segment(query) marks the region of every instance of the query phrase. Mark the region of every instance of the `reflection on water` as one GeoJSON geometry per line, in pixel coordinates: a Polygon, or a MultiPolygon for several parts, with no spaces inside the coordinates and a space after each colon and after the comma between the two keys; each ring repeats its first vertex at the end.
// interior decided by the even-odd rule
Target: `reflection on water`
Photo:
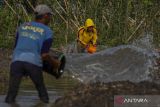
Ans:
{"type": "Polygon", "coordinates": [[[73,79],[68,76],[67,71],[62,78],[57,80],[53,77],[51,75],[45,74],[44,74],[46,86],[47,87],[50,100],[50,102],[49,104],[45,104],[41,102],[40,101],[37,92],[34,87],[33,83],[32,82],[29,78],[24,78],[21,83],[22,83],[20,87],[19,93],[16,99],[16,104],[8,104],[4,103],[5,95],[1,95],[0,98],[0,107],[51,107],[57,98],[61,97],[61,96],[67,92],[72,90],[74,86],[79,82],[73,79]]]}
{"type": "Polygon", "coordinates": [[[10,104],[4,103],[5,96],[0,96],[0,107],[53,107],[53,105],[56,99],[60,97],[61,96],[57,97],[59,96],[49,95],[51,100],[50,99],[50,103],[48,104],[44,103],[39,100],[37,96],[35,96],[27,95],[29,96],[19,95],[16,100],[17,100],[16,103],[10,104]]]}
{"type": "MultiPolygon", "coordinates": [[[[53,76],[46,74],[48,73],[44,73],[44,78],[45,84],[48,90],[49,93],[50,91],[50,95],[52,92],[52,94],[56,94],[56,93],[60,94],[66,92],[70,90],[76,85],[78,81],[74,80],[76,79],[70,78],[70,74],[67,73],[69,72],[65,72],[63,76],[61,76],[63,77],[59,79],[55,79],[53,76]]],[[[29,78],[25,79],[27,78],[24,78],[21,85],[22,86],[20,90],[20,93],[24,95],[29,92],[33,93],[31,94],[34,95],[32,94],[37,94],[37,91],[36,91],[32,82],[29,78]],[[33,90],[34,88],[34,92],[33,90]]]]}

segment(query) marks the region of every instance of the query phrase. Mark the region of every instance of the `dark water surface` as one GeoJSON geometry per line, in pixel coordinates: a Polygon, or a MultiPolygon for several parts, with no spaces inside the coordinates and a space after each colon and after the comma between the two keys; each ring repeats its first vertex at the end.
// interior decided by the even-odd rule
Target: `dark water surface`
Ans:
{"type": "Polygon", "coordinates": [[[45,78],[46,87],[47,87],[50,100],[50,102],[49,104],[45,104],[41,102],[40,101],[37,92],[34,87],[33,83],[32,82],[29,78],[24,78],[21,83],[20,89],[18,95],[16,99],[16,104],[6,104],[4,101],[6,95],[0,95],[0,107],[52,107],[53,104],[57,98],[59,98],[69,91],[71,91],[73,88],[78,82],[75,80],[67,76],[69,75],[65,73],[63,77],[62,78],[57,80],[53,77],[47,74],[44,74],[45,78]]]}

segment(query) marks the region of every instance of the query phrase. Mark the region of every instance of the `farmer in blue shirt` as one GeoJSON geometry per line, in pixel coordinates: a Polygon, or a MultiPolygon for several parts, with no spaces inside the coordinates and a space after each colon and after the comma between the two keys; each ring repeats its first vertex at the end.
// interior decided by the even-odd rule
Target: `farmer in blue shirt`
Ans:
{"type": "Polygon", "coordinates": [[[35,9],[35,21],[25,23],[20,26],[17,30],[16,40],[15,47],[13,54],[12,62],[11,64],[10,73],[9,88],[7,96],[5,100],[6,103],[14,103],[19,87],[22,77],[26,75],[29,76],[35,85],[36,89],[37,89],[40,100],[46,103],[50,102],[49,101],[48,94],[46,89],[44,83],[42,72],[42,64],[43,60],[49,59],[48,56],[49,50],[52,44],[52,39],[53,33],[51,29],[47,26],[49,23],[51,18],[52,12],[50,8],[46,5],[38,5],[35,9]]]}

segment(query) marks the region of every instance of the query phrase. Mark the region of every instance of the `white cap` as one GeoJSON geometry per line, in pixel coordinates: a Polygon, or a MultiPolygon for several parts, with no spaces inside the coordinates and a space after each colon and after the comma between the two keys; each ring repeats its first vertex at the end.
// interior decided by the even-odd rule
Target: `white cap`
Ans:
{"type": "Polygon", "coordinates": [[[34,10],[35,14],[39,15],[43,15],[47,13],[53,14],[52,9],[51,11],[51,7],[50,9],[47,5],[44,4],[43,4],[36,6],[36,8],[34,10]]]}

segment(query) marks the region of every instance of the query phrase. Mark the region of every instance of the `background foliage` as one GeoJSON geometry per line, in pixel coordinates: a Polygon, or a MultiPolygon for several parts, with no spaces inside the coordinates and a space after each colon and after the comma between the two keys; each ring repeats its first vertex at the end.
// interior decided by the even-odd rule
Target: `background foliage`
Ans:
{"type": "Polygon", "coordinates": [[[147,33],[152,33],[156,46],[160,47],[160,0],[37,0],[39,1],[33,0],[2,0],[0,7],[0,48],[11,48],[13,47],[16,29],[20,22],[29,21],[33,18],[33,14],[30,10],[37,4],[45,4],[49,5],[52,9],[54,13],[50,26],[54,31],[54,42],[53,47],[57,47],[67,45],[75,41],[78,27],[83,26],[84,22],[87,18],[92,18],[96,25],[98,32],[99,40],[98,38],[98,43],[102,45],[113,46],[121,45],[122,44],[126,44],[133,41],[138,38],[140,38],[142,34],[147,33]],[[36,1],[33,3],[31,2],[36,1]]]}

